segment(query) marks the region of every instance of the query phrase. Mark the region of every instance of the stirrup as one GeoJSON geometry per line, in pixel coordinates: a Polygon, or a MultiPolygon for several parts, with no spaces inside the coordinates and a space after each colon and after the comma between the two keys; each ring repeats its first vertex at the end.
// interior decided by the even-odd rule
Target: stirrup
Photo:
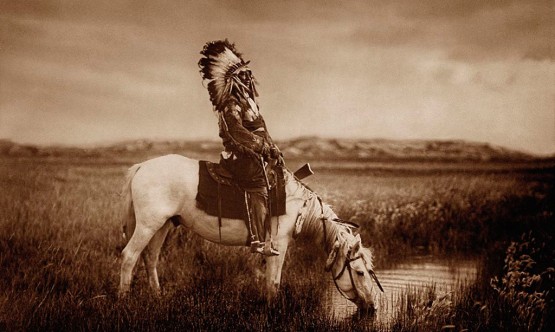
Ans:
{"type": "Polygon", "coordinates": [[[268,243],[264,243],[263,254],[266,256],[275,256],[280,255],[279,251],[274,248],[272,243],[271,241],[268,243]]]}
{"type": "Polygon", "coordinates": [[[271,247],[263,248],[263,254],[266,256],[276,256],[280,255],[280,252],[276,249],[270,246],[271,247]]]}
{"type": "Polygon", "coordinates": [[[250,245],[250,252],[253,253],[258,253],[263,254],[264,246],[264,244],[259,241],[252,241],[250,245]]]}

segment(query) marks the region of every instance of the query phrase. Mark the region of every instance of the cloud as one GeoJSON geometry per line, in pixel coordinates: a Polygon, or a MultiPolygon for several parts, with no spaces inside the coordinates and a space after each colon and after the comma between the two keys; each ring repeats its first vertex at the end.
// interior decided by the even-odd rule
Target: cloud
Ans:
{"type": "Polygon", "coordinates": [[[0,118],[0,135],[30,142],[91,142],[108,139],[148,137],[217,137],[217,130],[206,90],[202,87],[197,65],[200,50],[206,41],[228,37],[244,53],[260,83],[261,107],[273,136],[278,139],[302,135],[409,138],[460,138],[485,141],[538,151],[555,151],[553,93],[547,87],[554,86],[555,72],[550,38],[554,29],[548,4],[544,1],[387,1],[322,2],[318,1],[180,1],[136,2],[109,0],[76,3],[64,0],[35,2],[0,2],[0,118]]]}
{"type": "Polygon", "coordinates": [[[552,3],[548,1],[530,1],[526,2],[514,1],[442,1],[430,0],[414,2],[393,2],[382,12],[387,14],[381,17],[373,16],[366,25],[360,24],[350,37],[354,42],[391,47],[402,45],[427,49],[440,49],[454,59],[470,61],[482,61],[490,59],[519,58],[529,58],[537,60],[555,59],[552,40],[555,29],[555,22],[552,18],[554,12],[552,3]]]}

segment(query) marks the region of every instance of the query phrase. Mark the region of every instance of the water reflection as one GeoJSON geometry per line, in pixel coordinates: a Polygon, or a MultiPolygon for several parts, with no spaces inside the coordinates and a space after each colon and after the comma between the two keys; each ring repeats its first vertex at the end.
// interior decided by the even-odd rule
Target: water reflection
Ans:
{"type": "MultiPolygon", "coordinates": [[[[376,272],[385,292],[381,293],[376,287],[377,293],[374,299],[376,308],[375,319],[385,323],[391,320],[401,304],[400,299],[407,290],[416,291],[424,291],[432,287],[438,296],[450,293],[457,285],[475,280],[477,273],[477,259],[450,259],[427,256],[416,256],[385,269],[377,270],[376,272]]],[[[330,314],[339,319],[352,319],[359,316],[355,305],[341,296],[331,281],[328,290],[328,297],[330,305],[330,314]]]]}

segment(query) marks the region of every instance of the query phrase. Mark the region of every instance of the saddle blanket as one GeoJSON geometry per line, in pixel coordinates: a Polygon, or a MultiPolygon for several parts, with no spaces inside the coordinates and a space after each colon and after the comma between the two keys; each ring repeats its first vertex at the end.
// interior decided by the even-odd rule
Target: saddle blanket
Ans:
{"type": "MultiPolygon", "coordinates": [[[[197,197],[196,195],[197,206],[208,214],[214,216],[218,216],[221,206],[221,217],[226,218],[247,220],[247,213],[245,201],[245,191],[237,186],[232,179],[221,176],[215,171],[220,165],[206,161],[199,161],[199,179],[197,197]]],[[[283,172],[278,166],[275,170],[275,184],[271,186],[271,190],[269,194],[272,216],[278,216],[286,214],[286,205],[285,186],[283,172]]]]}

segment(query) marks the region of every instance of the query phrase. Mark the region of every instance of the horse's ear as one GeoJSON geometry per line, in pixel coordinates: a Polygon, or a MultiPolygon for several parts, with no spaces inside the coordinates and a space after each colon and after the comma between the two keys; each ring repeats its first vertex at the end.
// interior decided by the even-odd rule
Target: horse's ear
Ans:
{"type": "Polygon", "coordinates": [[[337,255],[340,245],[338,241],[337,240],[334,244],[334,246],[331,251],[329,256],[326,262],[325,269],[325,271],[329,272],[337,256],[337,255]]]}
{"type": "Polygon", "coordinates": [[[361,249],[362,245],[361,241],[360,234],[357,234],[355,237],[355,244],[352,246],[351,251],[351,252],[353,255],[357,253],[361,249]]]}
{"type": "Polygon", "coordinates": [[[359,252],[359,251],[361,247],[361,242],[359,241],[357,241],[352,248],[350,252],[351,252],[353,256],[354,255],[359,252]]]}

